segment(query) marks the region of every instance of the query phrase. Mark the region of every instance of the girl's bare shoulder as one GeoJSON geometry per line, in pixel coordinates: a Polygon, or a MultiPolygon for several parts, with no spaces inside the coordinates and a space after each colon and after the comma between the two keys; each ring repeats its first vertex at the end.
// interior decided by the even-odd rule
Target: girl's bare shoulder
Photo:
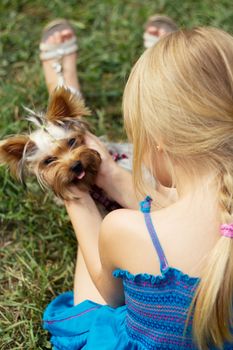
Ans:
{"type": "Polygon", "coordinates": [[[143,229],[145,229],[145,225],[143,216],[141,212],[136,210],[128,209],[120,209],[112,212],[107,215],[104,219],[102,223],[101,230],[101,235],[103,239],[107,241],[110,246],[114,247],[114,251],[117,252],[117,250],[122,250],[122,245],[128,244],[130,241],[130,244],[137,239],[143,229]]]}
{"type": "MultiPolygon", "coordinates": [[[[105,218],[102,225],[101,234],[102,238],[105,242],[105,251],[108,251],[108,256],[112,263],[112,265],[118,268],[131,271],[133,273],[142,272],[142,267],[147,260],[146,266],[151,266],[151,260],[154,264],[152,268],[157,266],[157,261],[153,247],[145,223],[143,213],[137,210],[121,209],[108,214],[105,218]]],[[[157,269],[152,271],[156,271],[157,269]]]]}
{"type": "Polygon", "coordinates": [[[137,231],[138,225],[140,225],[141,226],[144,222],[143,214],[139,211],[138,210],[126,209],[118,209],[108,214],[104,219],[102,224],[102,228],[107,230],[112,235],[116,235],[119,237],[128,233],[137,231]]]}

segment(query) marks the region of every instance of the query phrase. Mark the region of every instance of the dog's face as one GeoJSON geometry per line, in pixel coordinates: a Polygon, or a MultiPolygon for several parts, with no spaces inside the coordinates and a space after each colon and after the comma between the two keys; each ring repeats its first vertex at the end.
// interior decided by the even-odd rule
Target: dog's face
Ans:
{"type": "Polygon", "coordinates": [[[83,101],[74,96],[70,91],[63,88],[58,88],[51,97],[47,113],[43,116],[38,117],[37,115],[30,116],[28,119],[33,121],[37,126],[37,130],[27,135],[17,135],[0,142],[0,162],[8,165],[12,174],[22,181],[27,174],[35,174],[40,184],[43,188],[51,188],[57,196],[63,199],[70,199],[75,198],[70,189],[71,185],[75,185],[81,190],[88,191],[94,183],[101,161],[99,153],[94,150],[87,148],[84,141],[84,137],[87,124],[81,117],[89,114],[88,110],[84,105],[83,101]]]}

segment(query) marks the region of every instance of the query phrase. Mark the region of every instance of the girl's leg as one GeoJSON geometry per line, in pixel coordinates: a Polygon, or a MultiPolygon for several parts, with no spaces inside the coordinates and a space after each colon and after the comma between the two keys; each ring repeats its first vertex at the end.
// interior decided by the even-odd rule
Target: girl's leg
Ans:
{"type": "MultiPolygon", "coordinates": [[[[81,250],[78,247],[77,254],[77,259],[75,272],[74,285],[74,300],[75,304],[79,303],[84,300],[89,299],[97,303],[106,304],[106,303],[99,293],[91,279],[85,264],[81,250]]],[[[62,60],[63,72],[64,78],[66,85],[80,91],[80,86],[78,80],[78,76],[76,66],[77,53],[73,53],[72,54],[64,56],[62,60]]],[[[51,94],[57,85],[57,76],[53,68],[53,64],[56,60],[47,60],[42,62],[45,78],[49,94],[51,94]]],[[[70,39],[75,35],[72,29],[67,29],[60,32],[56,32],[52,35],[48,37],[46,43],[51,44],[58,44],[64,42],[69,39],[70,39]]]]}
{"type": "Polygon", "coordinates": [[[105,300],[102,297],[96,288],[93,282],[92,281],[86,266],[82,253],[80,248],[78,248],[77,255],[77,259],[75,272],[74,285],[74,303],[77,304],[87,299],[88,299],[101,304],[106,304],[105,300]]]}

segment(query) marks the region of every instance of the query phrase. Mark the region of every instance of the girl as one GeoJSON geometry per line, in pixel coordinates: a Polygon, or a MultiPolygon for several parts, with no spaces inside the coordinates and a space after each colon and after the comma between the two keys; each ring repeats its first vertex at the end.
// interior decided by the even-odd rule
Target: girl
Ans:
{"type": "Polygon", "coordinates": [[[74,286],[74,293],[68,292],[57,297],[47,308],[44,315],[44,327],[51,332],[54,349],[133,349],[137,350],[156,349],[233,349],[232,330],[233,264],[233,108],[233,38],[223,31],[212,28],[197,28],[192,30],[179,31],[165,36],[154,46],[146,51],[137,62],[131,73],[125,89],[123,105],[126,130],[134,147],[133,178],[112,161],[100,143],[91,134],[87,138],[87,143],[100,151],[103,160],[98,182],[113,198],[128,208],[135,208],[134,187],[139,196],[149,194],[140,204],[140,210],[123,209],[112,212],[103,220],[88,193],[78,193],[80,200],[65,203],[79,244],[74,286]],[[159,201],[164,197],[143,179],[142,167],[146,167],[160,185],[176,188],[177,198],[165,206],[159,201]],[[152,201],[162,208],[150,211],[152,201]]]}

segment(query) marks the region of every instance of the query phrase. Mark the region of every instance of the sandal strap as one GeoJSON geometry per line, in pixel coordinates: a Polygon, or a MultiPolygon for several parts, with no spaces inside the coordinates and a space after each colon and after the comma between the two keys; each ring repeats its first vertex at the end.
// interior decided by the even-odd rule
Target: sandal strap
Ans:
{"type": "Polygon", "coordinates": [[[76,37],[74,37],[62,43],[58,44],[47,44],[42,42],[40,45],[40,51],[41,51],[40,55],[40,59],[42,60],[59,59],[64,56],[75,52],[78,50],[78,46],[76,37]]]}
{"type": "Polygon", "coordinates": [[[143,35],[144,47],[147,49],[155,45],[160,39],[160,37],[150,34],[146,32],[143,35]]]}
{"type": "Polygon", "coordinates": [[[63,57],[64,56],[71,54],[77,51],[78,49],[78,45],[76,44],[73,45],[67,48],[57,47],[59,48],[49,51],[41,52],[40,57],[41,60],[59,59],[63,57]]]}
{"type": "Polygon", "coordinates": [[[58,44],[50,44],[42,42],[41,42],[39,47],[41,51],[48,51],[56,49],[59,47],[63,48],[64,49],[72,45],[77,43],[77,41],[76,37],[72,37],[71,39],[65,41],[65,42],[58,44]]]}
{"type": "Polygon", "coordinates": [[[45,42],[47,38],[55,32],[57,31],[61,31],[65,29],[70,29],[73,31],[72,27],[68,21],[62,19],[58,19],[50,23],[44,30],[41,42],[39,47],[40,51],[40,58],[41,60],[60,59],[64,56],[76,52],[78,49],[77,39],[75,35],[71,38],[70,39],[58,44],[50,44],[45,42]]]}

